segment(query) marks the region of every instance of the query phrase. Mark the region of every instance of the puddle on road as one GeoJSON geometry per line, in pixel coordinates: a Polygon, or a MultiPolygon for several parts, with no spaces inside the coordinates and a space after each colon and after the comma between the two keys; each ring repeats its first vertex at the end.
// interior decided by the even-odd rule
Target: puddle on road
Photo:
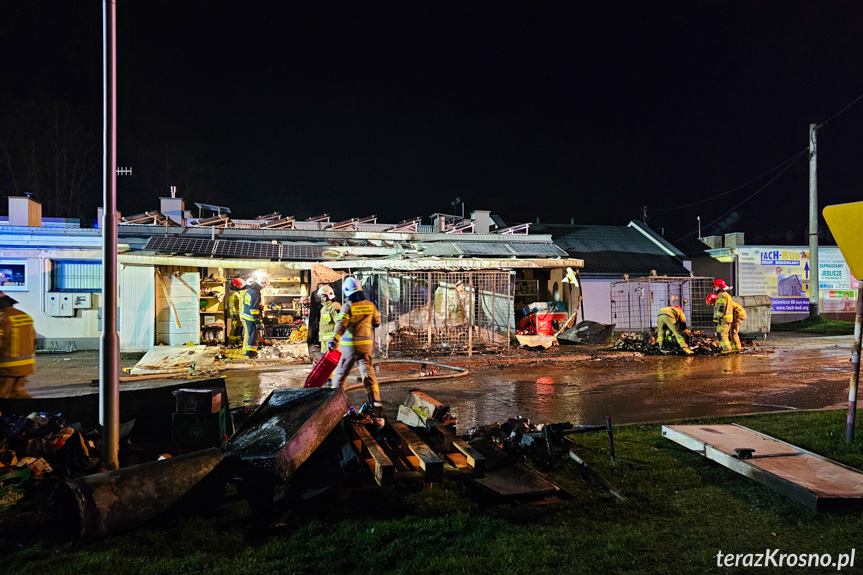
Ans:
{"type": "MultiPolygon", "coordinates": [[[[461,430],[521,415],[537,422],[569,421],[579,424],[603,424],[607,415],[618,423],[790,409],[820,408],[841,403],[847,395],[847,366],[843,369],[845,350],[831,348],[824,350],[807,350],[790,354],[758,354],[721,357],[650,357],[549,365],[514,366],[506,368],[477,370],[462,378],[386,384],[380,388],[388,416],[393,417],[410,389],[419,388],[451,406],[461,430]]],[[[274,388],[301,387],[308,369],[295,366],[287,371],[228,373],[228,391],[232,405],[240,405],[244,398],[259,404],[274,388]]],[[[365,392],[350,393],[351,402],[359,406],[365,399],[365,392]]]]}

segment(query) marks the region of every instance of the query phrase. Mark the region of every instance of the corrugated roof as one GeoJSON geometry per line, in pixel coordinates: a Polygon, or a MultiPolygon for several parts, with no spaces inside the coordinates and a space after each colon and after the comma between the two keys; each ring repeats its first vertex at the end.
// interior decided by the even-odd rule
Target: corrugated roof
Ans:
{"type": "Polygon", "coordinates": [[[634,227],[623,226],[576,225],[539,223],[531,225],[531,232],[550,234],[554,242],[572,256],[583,259],[585,263],[583,273],[590,274],[630,275],[635,276],[649,275],[655,270],[658,275],[687,276],[691,273],[683,267],[678,256],[669,255],[668,251],[680,253],[676,248],[668,249],[666,241],[658,242],[634,227]]]}

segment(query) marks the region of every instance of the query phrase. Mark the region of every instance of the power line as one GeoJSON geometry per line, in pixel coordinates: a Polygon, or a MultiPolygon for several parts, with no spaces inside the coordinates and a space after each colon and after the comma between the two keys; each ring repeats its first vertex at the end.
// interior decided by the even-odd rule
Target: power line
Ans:
{"type": "MultiPolygon", "coordinates": [[[[760,188],[745,199],[711,222],[702,227],[707,228],[716,223],[745,203],[770,185],[790,168],[798,159],[802,157],[808,152],[808,147],[795,155],[790,162],[783,169],[760,188]]],[[[681,241],[699,232],[696,230],[678,239],[677,241],[681,241]]]]}
{"type": "Polygon", "coordinates": [[[803,150],[798,152],[786,159],[767,171],[752,179],[740,185],[725,192],[714,194],[705,199],[685,205],[651,210],[655,212],[660,212],[669,211],[691,207],[715,200],[715,199],[729,194],[746,187],[787,164],[787,163],[797,159],[802,152],[808,151],[808,147],[803,150]]]}
{"type": "MultiPolygon", "coordinates": [[[[654,209],[653,212],[660,212],[671,211],[691,207],[712,201],[715,199],[734,192],[746,187],[782,167],[787,163],[796,160],[801,152],[797,152],[792,156],[763,173],[747,182],[729,190],[718,194],[714,194],[710,197],[703,200],[680,206],[675,206],[666,208],[654,209]]],[[[845,112],[863,99],[863,92],[848,104],[822,122],[817,125],[817,128],[821,128],[831,121],[845,112]]]]}
{"type": "Polygon", "coordinates": [[[839,111],[831,116],[826,120],[818,124],[817,129],[822,127],[835,118],[842,114],[862,99],[863,99],[863,92],[851,102],[839,111]]]}

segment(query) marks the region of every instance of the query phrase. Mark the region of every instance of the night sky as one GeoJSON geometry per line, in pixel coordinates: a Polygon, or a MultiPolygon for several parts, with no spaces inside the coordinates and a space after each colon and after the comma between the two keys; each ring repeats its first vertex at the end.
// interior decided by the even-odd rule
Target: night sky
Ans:
{"type": "MultiPolygon", "coordinates": [[[[189,204],[202,201],[230,206],[238,218],[278,211],[301,218],[329,211],[337,219],[376,214],[386,222],[453,209],[449,202],[463,197],[467,211],[489,208],[509,223],[528,221],[622,225],[641,216],[641,205],[648,205],[649,223],[673,241],[695,230],[698,214],[705,223],[715,220],[758,189],[777,172],[731,194],[691,208],[659,211],[705,199],[756,177],[808,146],[808,123],[824,121],[863,93],[863,2],[424,2],[378,3],[118,0],[119,164],[133,166],[133,176],[119,180],[119,208],[125,215],[156,208],[169,183],[177,185],[189,204]]],[[[101,1],[10,0],[3,5],[0,27],[0,96],[6,101],[64,101],[95,131],[92,140],[99,156],[102,96],[101,1]]],[[[802,234],[807,224],[808,163],[805,154],[772,184],[705,232],[736,231],[802,234]]],[[[821,205],[863,199],[863,101],[829,122],[819,133],[819,182],[821,205]]],[[[98,165],[69,215],[92,217],[102,198],[98,165]]],[[[10,176],[0,159],[0,193],[11,194],[10,176]]]]}

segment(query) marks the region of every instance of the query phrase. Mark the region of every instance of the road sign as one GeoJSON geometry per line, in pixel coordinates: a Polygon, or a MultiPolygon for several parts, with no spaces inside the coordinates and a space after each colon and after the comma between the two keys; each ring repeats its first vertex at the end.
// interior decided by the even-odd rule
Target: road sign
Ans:
{"type": "Polygon", "coordinates": [[[860,241],[863,234],[863,202],[846,203],[824,207],[823,214],[826,222],[841,252],[853,275],[857,278],[863,278],[863,242],[860,241]]]}

